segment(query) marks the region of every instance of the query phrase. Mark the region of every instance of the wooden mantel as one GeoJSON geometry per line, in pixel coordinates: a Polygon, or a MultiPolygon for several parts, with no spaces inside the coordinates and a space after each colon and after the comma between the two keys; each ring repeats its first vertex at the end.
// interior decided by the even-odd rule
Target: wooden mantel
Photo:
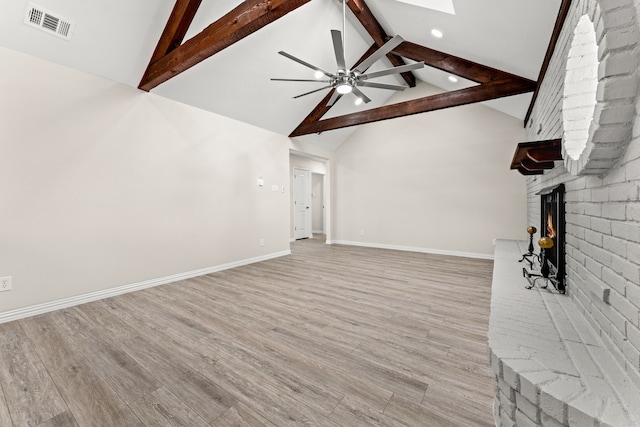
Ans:
{"type": "Polygon", "coordinates": [[[545,170],[554,168],[554,161],[562,160],[561,145],[561,139],[548,140],[518,143],[511,165],[511,169],[517,169],[522,175],[536,175],[543,174],[545,170]]]}

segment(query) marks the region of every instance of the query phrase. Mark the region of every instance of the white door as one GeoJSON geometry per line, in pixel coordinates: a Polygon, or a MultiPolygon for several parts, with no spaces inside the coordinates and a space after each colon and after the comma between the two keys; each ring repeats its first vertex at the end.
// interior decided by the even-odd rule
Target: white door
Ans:
{"type": "Polygon", "coordinates": [[[313,173],[311,173],[312,190],[311,191],[311,212],[312,234],[318,233],[319,234],[324,234],[324,194],[323,187],[324,175],[313,173]]]}
{"type": "Polygon", "coordinates": [[[310,195],[309,172],[308,170],[298,168],[294,168],[293,192],[294,194],[293,200],[294,206],[294,237],[296,240],[310,237],[310,195]]]}

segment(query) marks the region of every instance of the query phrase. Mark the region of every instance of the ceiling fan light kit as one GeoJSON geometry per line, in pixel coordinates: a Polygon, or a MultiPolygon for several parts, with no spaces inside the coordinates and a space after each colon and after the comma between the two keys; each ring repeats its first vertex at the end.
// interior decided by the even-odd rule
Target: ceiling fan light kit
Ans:
{"type": "Polygon", "coordinates": [[[372,101],[357,88],[360,87],[369,87],[399,91],[403,90],[408,86],[378,83],[368,81],[369,79],[411,71],[424,67],[424,62],[419,62],[386,69],[366,74],[367,69],[390,52],[404,41],[401,37],[397,35],[380,47],[352,70],[347,69],[345,59],[344,32],[346,17],[345,1],[343,1],[343,31],[331,30],[331,34],[337,66],[337,70],[335,74],[317,67],[283,51],[278,53],[304,66],[314,70],[316,79],[320,79],[324,76],[329,77],[329,80],[313,80],[293,79],[271,78],[272,81],[315,82],[330,83],[326,86],[294,97],[297,98],[330,88],[336,91],[326,104],[331,107],[342,95],[353,93],[357,98],[356,105],[372,101]]]}

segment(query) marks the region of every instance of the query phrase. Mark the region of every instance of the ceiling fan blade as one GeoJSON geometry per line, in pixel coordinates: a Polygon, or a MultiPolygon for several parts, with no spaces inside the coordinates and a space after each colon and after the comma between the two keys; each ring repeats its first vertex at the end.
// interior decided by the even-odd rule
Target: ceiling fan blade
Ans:
{"type": "Polygon", "coordinates": [[[407,88],[407,86],[399,85],[384,84],[366,81],[360,81],[362,82],[358,82],[358,86],[362,86],[383,89],[385,89],[401,91],[407,88]]]}
{"type": "Polygon", "coordinates": [[[325,75],[329,77],[335,77],[333,74],[326,71],[322,69],[312,65],[283,51],[279,51],[278,53],[298,63],[314,70],[322,72],[325,75]]]}
{"type": "Polygon", "coordinates": [[[294,99],[297,98],[314,93],[325,89],[330,88],[333,86],[329,85],[324,87],[299,95],[293,97],[294,99]]]}
{"type": "Polygon", "coordinates": [[[334,105],[342,96],[342,94],[340,94],[336,91],[335,90],[327,103],[327,106],[330,107],[334,105]]]}
{"type": "Polygon", "coordinates": [[[354,69],[356,71],[361,74],[364,74],[367,69],[377,61],[393,50],[396,47],[401,44],[404,40],[400,35],[396,35],[377,50],[354,69]]]}
{"type": "Polygon", "coordinates": [[[301,82],[317,82],[328,83],[331,81],[329,80],[325,80],[305,79],[292,79],[276,78],[272,78],[269,80],[276,81],[282,81],[301,82]]]}
{"type": "Polygon", "coordinates": [[[352,93],[353,93],[364,101],[364,103],[368,103],[371,102],[371,99],[370,99],[362,92],[357,88],[355,87],[352,88],[352,93]]]}
{"type": "Polygon", "coordinates": [[[419,62],[417,63],[404,65],[392,68],[385,69],[375,72],[364,74],[357,77],[361,80],[365,80],[392,74],[402,73],[422,68],[424,67],[424,62],[419,62]]]}
{"type": "Polygon", "coordinates": [[[341,32],[337,30],[331,30],[331,33],[336,60],[338,70],[346,70],[346,67],[344,51],[341,32]]]}

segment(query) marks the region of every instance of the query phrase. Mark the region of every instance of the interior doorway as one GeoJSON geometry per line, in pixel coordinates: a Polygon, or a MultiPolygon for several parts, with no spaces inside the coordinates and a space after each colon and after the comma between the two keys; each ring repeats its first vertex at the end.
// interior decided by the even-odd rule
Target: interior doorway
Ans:
{"type": "Polygon", "coordinates": [[[331,198],[330,189],[331,185],[330,160],[291,149],[289,158],[290,162],[290,241],[308,238],[323,237],[329,245],[331,242],[331,198]],[[300,169],[309,172],[306,177],[295,177],[300,174],[300,169]],[[299,185],[306,179],[306,185],[299,185]],[[306,194],[302,193],[306,187],[306,194]]]}
{"type": "Polygon", "coordinates": [[[309,170],[295,167],[293,171],[293,205],[294,213],[293,217],[294,221],[294,239],[297,240],[311,237],[311,224],[310,175],[309,170]]]}

